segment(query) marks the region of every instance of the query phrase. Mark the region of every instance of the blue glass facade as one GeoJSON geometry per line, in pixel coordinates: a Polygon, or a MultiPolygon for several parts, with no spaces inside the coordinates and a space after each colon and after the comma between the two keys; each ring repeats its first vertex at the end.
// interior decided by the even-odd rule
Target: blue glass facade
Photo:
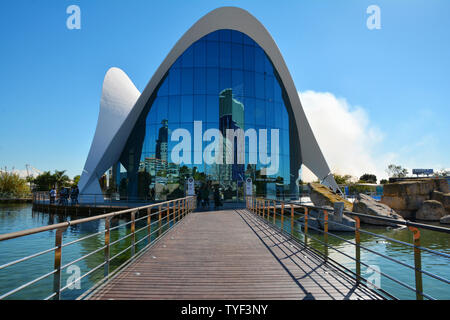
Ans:
{"type": "Polygon", "coordinates": [[[291,175],[298,175],[291,172],[290,153],[289,118],[281,84],[271,62],[261,47],[245,34],[230,30],[220,30],[209,34],[194,43],[175,61],[146,105],[137,122],[129,138],[118,163],[111,168],[101,182],[103,189],[131,197],[154,197],[158,199],[174,198],[184,193],[184,182],[186,177],[193,176],[196,181],[208,182],[221,187],[226,199],[236,195],[236,189],[240,190],[241,186],[240,182],[248,176],[253,179],[257,194],[272,197],[279,196],[290,191],[291,175]],[[279,168],[277,173],[266,176],[260,171],[265,166],[260,163],[257,155],[258,163],[249,165],[249,157],[256,155],[249,154],[249,141],[245,139],[245,164],[217,164],[194,163],[194,159],[202,158],[202,152],[210,142],[203,141],[200,149],[191,138],[191,162],[175,164],[170,153],[180,141],[171,141],[171,135],[177,128],[185,128],[194,137],[194,121],[201,121],[202,133],[211,128],[218,129],[225,134],[226,129],[264,129],[268,130],[268,156],[278,156],[279,168]],[[279,150],[278,155],[270,153],[271,129],[279,129],[279,150]]]}

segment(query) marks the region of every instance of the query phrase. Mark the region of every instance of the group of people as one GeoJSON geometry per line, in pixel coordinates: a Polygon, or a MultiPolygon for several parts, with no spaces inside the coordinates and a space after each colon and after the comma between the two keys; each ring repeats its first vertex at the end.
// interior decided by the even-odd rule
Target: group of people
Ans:
{"type": "MultiPolygon", "coordinates": [[[[58,204],[61,205],[68,205],[69,203],[69,197],[71,205],[75,205],[78,204],[78,200],[79,192],[78,186],[72,186],[69,191],[69,188],[63,187],[59,190],[59,195],[58,204]]],[[[50,204],[55,204],[55,203],[57,192],[55,187],[54,187],[50,190],[49,194],[50,200],[50,204]]]]}
{"type": "MultiPolygon", "coordinates": [[[[210,203],[210,192],[211,186],[204,183],[201,187],[196,189],[197,203],[197,208],[201,207],[200,206],[204,209],[209,209],[210,203]]],[[[214,189],[213,197],[214,201],[214,208],[215,210],[222,206],[223,206],[222,200],[222,196],[218,187],[216,186],[214,189]]]]}

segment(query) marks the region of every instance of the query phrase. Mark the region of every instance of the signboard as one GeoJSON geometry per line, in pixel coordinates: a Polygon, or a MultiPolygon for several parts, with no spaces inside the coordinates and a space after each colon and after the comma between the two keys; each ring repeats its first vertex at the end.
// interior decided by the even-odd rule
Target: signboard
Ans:
{"type": "Polygon", "coordinates": [[[413,174],[418,175],[432,175],[434,173],[433,169],[413,169],[413,174]]]}
{"type": "Polygon", "coordinates": [[[189,179],[188,177],[187,190],[187,196],[194,196],[195,194],[195,185],[194,180],[191,176],[189,179]]]}
{"type": "Polygon", "coordinates": [[[251,178],[247,178],[246,181],[246,196],[252,196],[252,180],[251,178]]]}

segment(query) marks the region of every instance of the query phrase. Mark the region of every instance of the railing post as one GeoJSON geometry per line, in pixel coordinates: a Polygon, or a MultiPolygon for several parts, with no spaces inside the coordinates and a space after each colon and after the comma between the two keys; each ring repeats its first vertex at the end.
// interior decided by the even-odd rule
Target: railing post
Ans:
{"type": "Polygon", "coordinates": [[[162,206],[160,204],[159,208],[158,221],[158,235],[159,237],[161,233],[162,219],[161,214],[162,216],[161,208],[162,210],[162,206]]]}
{"type": "MultiPolygon", "coordinates": [[[[180,213],[178,209],[178,213],[176,210],[176,206],[174,202],[173,213],[173,224],[175,224],[175,221],[178,214],[178,219],[179,221],[179,217],[180,213]]],[[[179,203],[179,201],[176,202],[179,203]]]]}
{"type": "Polygon", "coordinates": [[[355,253],[356,267],[357,283],[359,283],[361,279],[361,273],[360,254],[360,218],[358,217],[354,217],[355,223],[355,244],[356,242],[355,248],[356,252],[355,253]]]}
{"type": "Polygon", "coordinates": [[[132,211],[131,214],[131,222],[132,220],[131,227],[131,234],[132,232],[131,241],[131,255],[134,256],[135,254],[135,217],[136,211],[132,211]]]}
{"type": "Polygon", "coordinates": [[[166,221],[167,219],[168,228],[170,228],[170,203],[172,202],[174,207],[175,207],[175,203],[174,205],[173,201],[169,202],[167,204],[166,221]]]}
{"type": "Polygon", "coordinates": [[[416,296],[416,300],[423,300],[423,294],[422,296],[423,288],[422,278],[421,265],[421,251],[419,247],[420,247],[420,232],[418,228],[409,226],[409,230],[413,232],[414,246],[414,252],[415,274],[416,296]]]}
{"type": "Polygon", "coordinates": [[[327,260],[328,254],[328,214],[327,210],[324,210],[324,233],[325,251],[325,257],[327,260]]]}
{"type": "Polygon", "coordinates": [[[277,223],[276,222],[276,201],[274,201],[274,209],[273,224],[277,223]]]}
{"type": "Polygon", "coordinates": [[[65,230],[65,228],[60,228],[56,230],[55,237],[55,247],[56,247],[54,255],[54,270],[57,270],[54,274],[53,285],[53,292],[56,293],[54,300],[60,300],[60,296],[61,270],[62,246],[62,235],[65,230]]]}
{"type": "Polygon", "coordinates": [[[263,200],[263,204],[264,202],[263,207],[262,218],[264,219],[265,218],[266,206],[266,200],[263,200]]]}
{"type": "Polygon", "coordinates": [[[148,244],[152,243],[151,242],[151,208],[147,208],[147,223],[148,239],[148,244]]]}
{"type": "Polygon", "coordinates": [[[282,203],[281,214],[281,230],[284,230],[284,203],[282,203]]]}
{"type": "Polygon", "coordinates": [[[295,234],[294,233],[294,207],[292,203],[291,205],[291,235],[295,234]]]}
{"type": "Polygon", "coordinates": [[[304,207],[304,242],[306,246],[308,243],[307,232],[308,234],[308,208],[306,207],[304,207]]]}
{"type": "Polygon", "coordinates": [[[107,217],[106,219],[105,217],[105,237],[104,244],[105,242],[104,257],[105,262],[104,271],[104,277],[106,277],[109,275],[110,259],[110,222],[111,218],[107,217]]]}

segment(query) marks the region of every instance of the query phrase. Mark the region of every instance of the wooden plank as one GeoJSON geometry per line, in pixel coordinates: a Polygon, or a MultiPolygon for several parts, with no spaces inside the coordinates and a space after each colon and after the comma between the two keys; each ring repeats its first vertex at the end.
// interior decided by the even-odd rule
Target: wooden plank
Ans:
{"type": "Polygon", "coordinates": [[[111,280],[91,295],[90,299],[275,299],[381,299],[378,295],[366,288],[354,286],[354,282],[342,273],[306,250],[296,246],[288,239],[256,216],[245,210],[227,210],[223,211],[193,213],[186,217],[184,222],[169,232],[156,244],[111,280]]]}

